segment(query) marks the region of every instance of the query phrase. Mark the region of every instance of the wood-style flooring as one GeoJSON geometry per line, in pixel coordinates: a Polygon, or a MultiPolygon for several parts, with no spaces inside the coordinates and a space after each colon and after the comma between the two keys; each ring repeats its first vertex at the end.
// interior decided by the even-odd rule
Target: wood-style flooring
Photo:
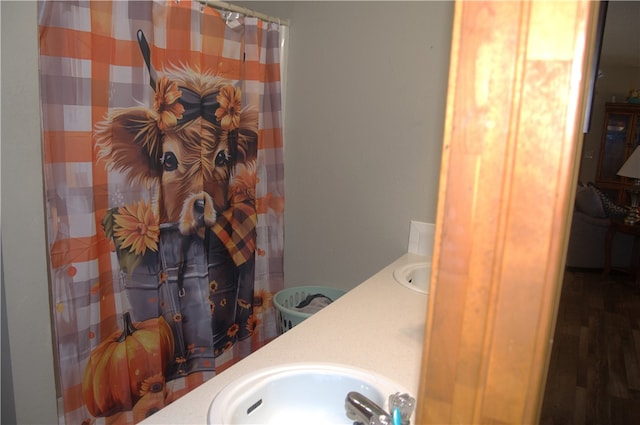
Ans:
{"type": "Polygon", "coordinates": [[[601,270],[572,269],[566,271],[560,301],[553,346],[540,420],[542,424],[562,425],[567,424],[640,424],[640,288],[634,285],[633,277],[621,274],[602,275],[601,270]]]}

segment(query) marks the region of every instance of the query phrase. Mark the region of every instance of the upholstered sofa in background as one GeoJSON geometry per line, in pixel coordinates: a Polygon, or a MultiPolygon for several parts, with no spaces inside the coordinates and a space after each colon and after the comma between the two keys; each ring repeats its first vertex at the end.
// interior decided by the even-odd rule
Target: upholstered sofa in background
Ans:
{"type": "MultiPolygon", "coordinates": [[[[566,267],[587,268],[604,268],[605,259],[605,238],[612,216],[619,216],[624,214],[624,209],[608,201],[605,195],[591,184],[580,184],[577,189],[566,262],[566,267]]],[[[628,267],[631,263],[633,243],[633,236],[616,232],[612,246],[612,267],[628,267]]]]}

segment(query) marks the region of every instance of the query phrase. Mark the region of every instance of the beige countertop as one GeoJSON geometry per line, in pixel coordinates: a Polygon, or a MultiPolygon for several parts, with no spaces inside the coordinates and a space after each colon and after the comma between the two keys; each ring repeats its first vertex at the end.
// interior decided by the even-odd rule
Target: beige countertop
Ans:
{"type": "Polygon", "coordinates": [[[393,279],[393,271],[397,268],[413,262],[427,261],[425,257],[409,253],[404,255],[331,304],[260,349],[145,420],[142,424],[187,424],[206,423],[209,406],[217,393],[231,382],[255,370],[273,366],[299,362],[315,362],[340,364],[373,371],[401,384],[413,397],[417,397],[427,306],[427,296],[402,286],[393,279]]]}

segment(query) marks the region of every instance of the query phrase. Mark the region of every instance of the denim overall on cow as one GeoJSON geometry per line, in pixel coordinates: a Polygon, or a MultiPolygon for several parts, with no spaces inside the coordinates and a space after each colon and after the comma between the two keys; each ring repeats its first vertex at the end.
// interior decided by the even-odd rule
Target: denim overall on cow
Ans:
{"type": "Polygon", "coordinates": [[[138,322],[162,316],[170,326],[174,335],[175,357],[166,373],[167,381],[197,371],[215,371],[215,358],[236,342],[250,336],[249,320],[252,313],[255,261],[255,212],[252,199],[245,197],[221,215],[212,229],[205,229],[204,238],[197,235],[181,235],[177,223],[160,224],[160,238],[157,252],[147,251],[139,264],[131,265],[116,243],[116,250],[121,266],[120,279],[126,291],[133,320],[138,322]]]}

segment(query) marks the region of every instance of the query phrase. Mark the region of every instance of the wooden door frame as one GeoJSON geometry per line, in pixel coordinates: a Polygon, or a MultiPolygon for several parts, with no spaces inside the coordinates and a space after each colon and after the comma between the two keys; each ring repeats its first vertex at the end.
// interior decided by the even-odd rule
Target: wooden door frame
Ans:
{"type": "Polygon", "coordinates": [[[543,396],[561,286],[583,135],[584,102],[596,33],[598,3],[586,0],[515,2],[461,1],[455,6],[444,142],[430,295],[418,399],[417,424],[486,423],[537,423],[543,396]]]}

